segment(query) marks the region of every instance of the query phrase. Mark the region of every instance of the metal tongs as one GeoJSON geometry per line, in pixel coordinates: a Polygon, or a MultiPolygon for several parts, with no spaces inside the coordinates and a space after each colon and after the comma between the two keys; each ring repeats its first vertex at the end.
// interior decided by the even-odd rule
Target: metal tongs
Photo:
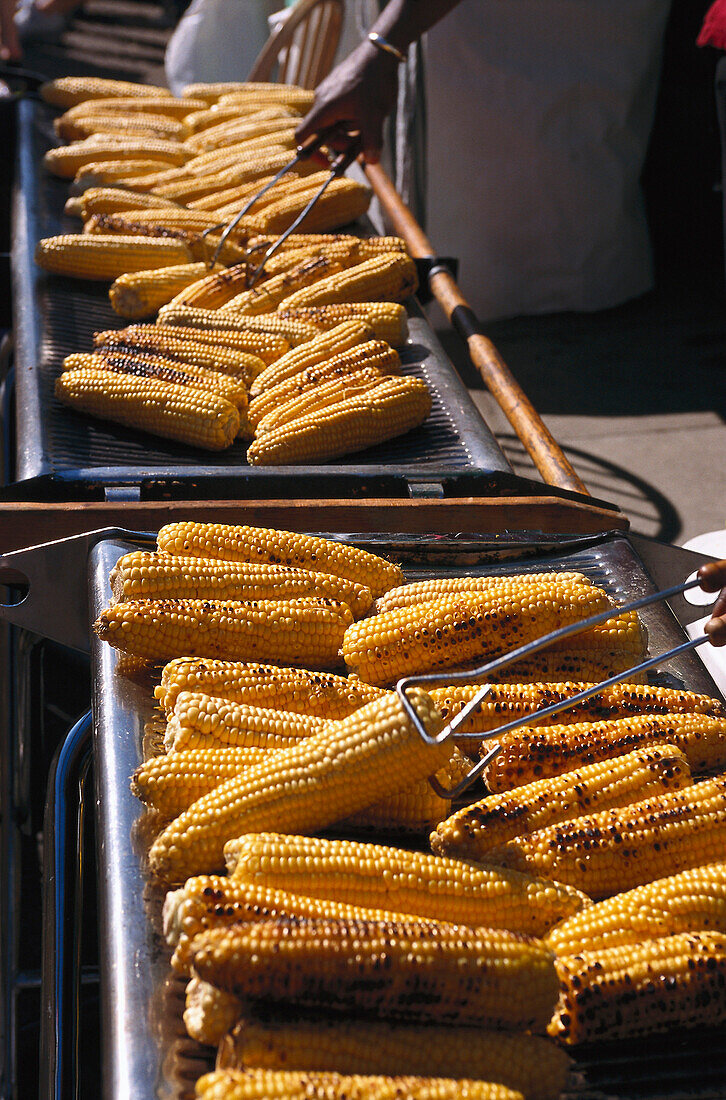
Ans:
{"type": "Polygon", "coordinates": [[[209,263],[210,269],[214,266],[229,236],[256,202],[274,186],[284,175],[293,170],[302,161],[316,156],[330,168],[328,177],[295,220],[265,252],[257,266],[249,268],[246,284],[248,289],[252,289],[259,280],[266,264],[301,223],[321,198],[332,181],[342,175],[359,154],[361,147],[361,136],[359,131],[342,130],[341,124],[337,123],[313,135],[297,147],[295,155],[269,182],[256,192],[230,221],[210,228],[204,232],[203,237],[223,227],[223,232],[209,263]],[[335,138],[346,143],[344,149],[336,155],[326,144],[335,138]]]}
{"type": "MultiPolygon", "coordinates": [[[[579,622],[553,631],[475,669],[457,672],[440,672],[402,678],[396,683],[396,690],[410,719],[424,741],[429,744],[439,744],[451,737],[482,742],[490,741],[513,729],[535,723],[542,718],[557,713],[591,697],[608,687],[628,679],[686,651],[701,645],[710,639],[705,633],[670,649],[563,700],[485,732],[464,733],[458,732],[467,719],[477,712],[493,685],[487,683],[436,736],[429,735],[406,694],[410,687],[441,684],[467,683],[481,678],[521,658],[528,657],[558,640],[568,638],[624,612],[634,611],[700,586],[700,581],[695,578],[685,582],[597,614],[579,622]]],[[[494,745],[470,770],[464,779],[451,789],[444,788],[435,776],[429,777],[429,783],[440,797],[450,800],[456,799],[468,788],[500,751],[501,745],[494,745]]]]}

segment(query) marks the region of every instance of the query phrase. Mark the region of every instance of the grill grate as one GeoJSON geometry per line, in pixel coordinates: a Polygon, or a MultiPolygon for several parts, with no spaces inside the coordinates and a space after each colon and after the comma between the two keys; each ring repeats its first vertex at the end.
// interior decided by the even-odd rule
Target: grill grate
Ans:
{"type": "MultiPolygon", "coordinates": [[[[18,479],[61,475],[68,481],[94,471],[99,482],[111,485],[123,469],[125,482],[157,472],[167,478],[202,468],[209,475],[230,475],[242,481],[262,479],[285,468],[252,468],[247,466],[245,445],[237,444],[219,456],[93,419],[63,408],[54,400],[53,387],[64,357],[72,352],[91,349],[94,331],[122,327],[123,321],[110,309],[106,285],[48,275],[36,269],[32,257],[36,241],[42,237],[79,230],[78,222],[63,215],[68,184],[37,169],[44,150],[54,142],[49,108],[26,100],[19,106],[19,147],[13,251],[17,352],[18,479]]],[[[432,392],[434,410],[425,425],[395,440],[315,468],[316,479],[325,478],[326,470],[368,479],[383,475],[435,481],[473,473],[511,478],[511,469],[416,305],[412,303],[410,322],[411,342],[402,352],[403,372],[424,379],[432,392]]]]}

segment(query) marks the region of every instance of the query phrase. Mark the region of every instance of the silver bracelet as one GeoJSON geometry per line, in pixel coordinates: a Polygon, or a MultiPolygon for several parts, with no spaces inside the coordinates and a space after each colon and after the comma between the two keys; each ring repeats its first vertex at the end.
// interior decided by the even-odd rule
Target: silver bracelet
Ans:
{"type": "Polygon", "coordinates": [[[381,35],[378,32],[372,31],[368,33],[368,40],[374,44],[379,49],[391,55],[400,63],[405,63],[407,59],[405,54],[400,50],[389,42],[381,35]]]}

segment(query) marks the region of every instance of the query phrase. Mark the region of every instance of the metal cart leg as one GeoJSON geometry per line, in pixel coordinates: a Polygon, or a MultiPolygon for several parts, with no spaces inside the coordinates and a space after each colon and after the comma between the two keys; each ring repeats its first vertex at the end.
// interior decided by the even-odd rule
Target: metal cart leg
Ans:
{"type": "Polygon", "coordinates": [[[40,1095],[48,1100],[59,1100],[78,1095],[78,1027],[81,969],[80,955],[83,870],[83,836],[85,787],[91,758],[92,717],[90,710],[71,729],[55,757],[50,771],[44,826],[43,923],[42,971],[41,980],[40,1095]]]}

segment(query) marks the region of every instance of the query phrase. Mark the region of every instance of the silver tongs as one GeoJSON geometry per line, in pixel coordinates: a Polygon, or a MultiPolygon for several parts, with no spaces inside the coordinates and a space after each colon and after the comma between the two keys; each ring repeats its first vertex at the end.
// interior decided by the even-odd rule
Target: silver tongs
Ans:
{"type": "Polygon", "coordinates": [[[331,182],[342,175],[359,154],[361,147],[360,132],[341,129],[341,125],[337,123],[313,135],[297,147],[295,155],[270,181],[256,192],[230,221],[206,230],[203,236],[224,227],[223,232],[209,263],[210,269],[214,266],[226,241],[242,219],[257,201],[273,187],[284,175],[293,170],[302,161],[315,156],[322,157],[329,168],[328,177],[295,220],[264,253],[258,265],[249,267],[246,283],[248,289],[253,288],[261,276],[267,262],[281,248],[285,241],[302,222],[324,194],[331,182]],[[333,138],[345,144],[345,148],[336,155],[327,145],[333,138]]]}
{"type": "MultiPolygon", "coordinates": [[[[579,622],[553,631],[475,669],[457,672],[440,672],[402,678],[396,683],[396,690],[410,719],[424,741],[429,744],[439,744],[451,737],[484,742],[499,738],[502,734],[525,725],[532,725],[542,718],[562,711],[597,694],[602,690],[652,668],[665,661],[705,643],[710,639],[705,633],[630,668],[563,700],[485,732],[465,733],[459,732],[466,720],[478,711],[493,685],[487,683],[436,736],[429,735],[406,694],[410,687],[472,682],[480,679],[521,658],[528,657],[558,640],[568,638],[623,613],[637,610],[700,586],[700,581],[695,578],[685,582],[597,614],[579,622]]],[[[445,789],[434,776],[429,778],[430,785],[440,797],[451,800],[461,796],[500,751],[501,745],[494,745],[470,770],[464,779],[452,789],[445,789]]]]}

